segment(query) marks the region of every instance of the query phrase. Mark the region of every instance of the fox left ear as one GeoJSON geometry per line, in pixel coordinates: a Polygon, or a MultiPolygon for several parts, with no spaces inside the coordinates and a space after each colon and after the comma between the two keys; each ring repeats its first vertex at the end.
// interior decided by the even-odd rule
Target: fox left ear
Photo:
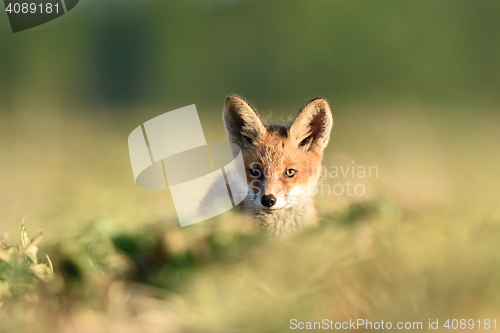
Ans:
{"type": "Polygon", "coordinates": [[[244,100],[240,97],[235,95],[230,95],[226,100],[223,116],[224,122],[228,136],[230,142],[237,145],[242,149],[249,149],[262,138],[266,130],[265,125],[256,111],[251,107],[249,103],[244,100]]]}
{"type": "Polygon", "coordinates": [[[327,100],[323,98],[316,98],[309,102],[301,109],[289,128],[289,133],[290,137],[297,145],[297,147],[308,151],[313,151],[315,150],[321,152],[326,148],[330,137],[330,133],[333,125],[333,120],[329,104],[327,100]]]}

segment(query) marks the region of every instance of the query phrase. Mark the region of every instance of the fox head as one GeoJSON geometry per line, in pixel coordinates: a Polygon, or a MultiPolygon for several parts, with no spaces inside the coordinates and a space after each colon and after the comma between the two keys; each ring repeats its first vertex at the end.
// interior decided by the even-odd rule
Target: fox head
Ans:
{"type": "Polygon", "coordinates": [[[321,172],[321,164],[323,152],[328,143],[333,122],[329,104],[325,98],[317,98],[306,104],[288,126],[277,124],[266,124],[252,106],[240,97],[232,95],[227,98],[223,115],[225,125],[230,143],[237,146],[241,149],[245,165],[247,182],[249,190],[249,199],[253,203],[255,211],[269,213],[278,210],[289,208],[301,203],[308,202],[318,182],[321,172]]]}

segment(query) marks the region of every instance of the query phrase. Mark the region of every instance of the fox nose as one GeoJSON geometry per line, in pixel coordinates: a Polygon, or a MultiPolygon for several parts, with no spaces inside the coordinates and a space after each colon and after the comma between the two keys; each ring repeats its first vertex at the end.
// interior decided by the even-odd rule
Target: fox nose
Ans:
{"type": "Polygon", "coordinates": [[[266,195],[261,198],[261,204],[266,207],[271,207],[275,205],[276,203],[276,198],[274,195],[270,194],[271,195],[266,195]]]}

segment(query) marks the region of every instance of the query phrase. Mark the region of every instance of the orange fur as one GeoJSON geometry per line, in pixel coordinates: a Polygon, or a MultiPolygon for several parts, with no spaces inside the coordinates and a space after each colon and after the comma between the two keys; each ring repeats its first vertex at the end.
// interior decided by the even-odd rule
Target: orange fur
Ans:
{"type": "Polygon", "coordinates": [[[249,193],[242,206],[245,211],[255,216],[257,222],[272,235],[284,236],[301,230],[306,227],[317,223],[317,213],[312,197],[320,176],[323,151],[328,142],[333,121],[328,103],[325,99],[319,98],[313,100],[304,106],[290,126],[266,124],[249,104],[238,96],[233,95],[228,97],[224,111],[224,119],[230,142],[241,149],[246,168],[249,193]],[[275,199],[271,205],[264,197],[275,199]]]}

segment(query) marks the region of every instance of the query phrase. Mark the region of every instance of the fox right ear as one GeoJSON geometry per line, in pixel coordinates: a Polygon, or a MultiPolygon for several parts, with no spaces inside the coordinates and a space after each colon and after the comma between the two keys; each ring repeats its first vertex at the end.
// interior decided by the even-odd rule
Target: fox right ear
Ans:
{"type": "Polygon", "coordinates": [[[329,105],[327,100],[323,98],[316,98],[306,104],[298,114],[289,128],[289,132],[291,139],[295,141],[298,147],[306,151],[311,151],[315,150],[322,153],[326,147],[330,138],[330,134],[333,124],[333,120],[329,105]]]}
{"type": "Polygon", "coordinates": [[[225,127],[228,134],[229,141],[243,149],[249,149],[261,138],[265,131],[265,127],[257,112],[244,100],[240,97],[235,95],[230,95],[226,100],[223,116],[225,127]]]}

